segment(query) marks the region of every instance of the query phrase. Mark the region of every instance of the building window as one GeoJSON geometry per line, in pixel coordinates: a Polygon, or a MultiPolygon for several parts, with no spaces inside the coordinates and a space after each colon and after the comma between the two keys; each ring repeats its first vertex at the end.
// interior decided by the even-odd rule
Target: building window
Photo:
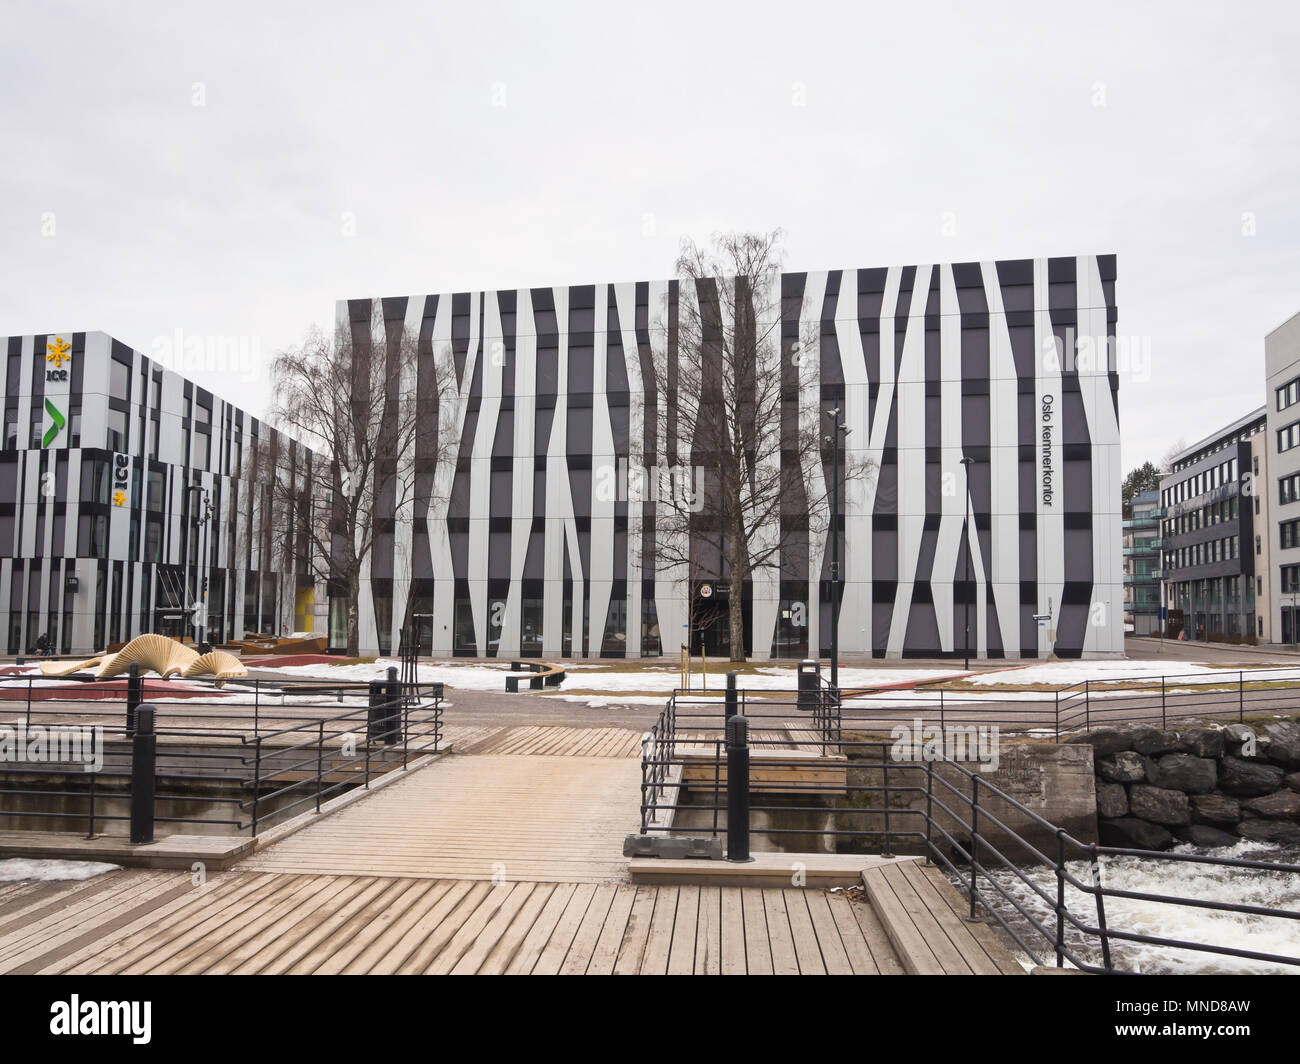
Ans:
{"type": "Polygon", "coordinates": [[[1276,389],[1277,410],[1284,410],[1300,401],[1300,378],[1296,378],[1276,389]]]}
{"type": "Polygon", "coordinates": [[[1300,444],[1300,422],[1296,422],[1278,430],[1277,434],[1278,448],[1279,453],[1286,452],[1300,444]]]}
{"type": "Polygon", "coordinates": [[[130,400],[130,367],[112,358],[110,365],[109,396],[123,400],[130,400]]]}
{"type": "Polygon", "coordinates": [[[1300,592],[1300,565],[1287,565],[1280,568],[1280,586],[1283,594],[1292,594],[1300,592]]]}
{"type": "Polygon", "coordinates": [[[127,450],[127,415],[124,411],[109,409],[107,419],[107,446],[109,450],[123,452],[127,450]]]}

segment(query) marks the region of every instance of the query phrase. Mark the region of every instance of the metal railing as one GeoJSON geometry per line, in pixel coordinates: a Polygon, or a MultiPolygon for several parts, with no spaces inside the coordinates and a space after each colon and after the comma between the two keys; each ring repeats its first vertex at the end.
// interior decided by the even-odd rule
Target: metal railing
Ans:
{"type": "MultiPolygon", "coordinates": [[[[1040,686],[1017,692],[1000,691],[991,685],[986,692],[974,684],[955,689],[936,686],[947,681],[922,682],[906,690],[865,689],[840,691],[840,717],[844,730],[887,729],[894,723],[920,719],[927,723],[958,724],[998,723],[1004,730],[1031,731],[1056,739],[1093,728],[1126,724],[1151,724],[1165,728],[1185,718],[1244,722],[1247,718],[1300,710],[1300,667],[1284,666],[1246,670],[1213,669],[1198,673],[1134,679],[1090,680],[1062,686],[1040,686]]],[[[1014,674],[998,674],[1002,684],[1013,684],[1014,674]]]]}
{"type": "Polygon", "coordinates": [[[98,748],[101,767],[87,772],[85,759],[0,763],[0,821],[24,829],[70,830],[79,823],[91,837],[108,823],[132,819],[124,809],[138,783],[137,721],[141,709],[151,709],[156,763],[151,776],[160,787],[153,797],[151,822],[197,826],[201,831],[250,835],[355,787],[367,788],[384,773],[408,767],[413,760],[442,748],[442,684],[402,684],[391,669],[387,680],[356,683],[313,681],[227,683],[222,689],[151,683],[148,690],[135,676],[115,681],[9,681],[0,685],[0,726],[28,739],[84,732],[98,748]]]}
{"type": "MultiPolygon", "coordinates": [[[[825,682],[819,682],[813,695],[753,691],[734,689],[734,701],[725,690],[713,698],[677,688],[643,739],[642,823],[649,811],[672,809],[661,802],[666,790],[680,786],[670,781],[670,769],[682,761],[675,752],[708,748],[720,759],[727,718],[738,711],[751,721],[750,742],[755,747],[780,749],[795,741],[803,748],[815,748],[823,757],[837,752],[842,730],[839,694],[825,682]],[[786,726],[793,724],[798,738],[791,739],[786,726]],[[648,745],[653,755],[647,759],[644,753],[648,745]]],[[[715,774],[715,794],[721,790],[720,772],[715,774]]]]}
{"type": "MultiPolygon", "coordinates": [[[[1298,921],[1300,910],[1130,889],[1106,883],[1106,864],[1129,857],[1151,863],[1157,881],[1177,868],[1240,869],[1283,876],[1300,894],[1300,864],[1103,846],[1083,841],[1052,823],[989,780],[945,752],[923,757],[914,744],[842,735],[815,775],[799,778],[809,767],[809,758],[795,756],[793,742],[772,734],[774,719],[792,704],[752,694],[739,702],[748,721],[755,761],[764,774],[748,786],[748,833],[769,839],[769,848],[891,855],[913,853],[940,867],[965,892],[971,918],[992,917],[1034,964],[1069,965],[1092,972],[1130,972],[1148,962],[1134,947],[1176,949],[1248,961],[1300,967],[1300,956],[1144,933],[1116,920],[1116,901],[1298,921]],[[843,774],[828,782],[828,765],[843,774]]],[[[710,723],[683,711],[675,692],[642,744],[641,834],[721,836],[728,828],[724,745],[716,711],[710,723]]]]}

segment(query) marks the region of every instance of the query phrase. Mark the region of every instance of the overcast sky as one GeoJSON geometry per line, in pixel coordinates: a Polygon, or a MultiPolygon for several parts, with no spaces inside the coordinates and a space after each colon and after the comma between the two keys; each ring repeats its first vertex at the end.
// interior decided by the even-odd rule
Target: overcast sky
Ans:
{"type": "MultiPolygon", "coordinates": [[[[0,14],[0,224],[6,263],[0,294],[0,334],[101,329],[150,354],[167,355],[178,339],[237,337],[264,362],[314,323],[329,324],[336,298],[669,277],[679,239],[725,229],[786,229],[785,266],[795,270],[1117,252],[1119,329],[1151,357],[1120,380],[1125,469],[1216,429],[1264,402],[1263,335],[1300,309],[1300,17],[1294,4],[1164,5],[699,3],[521,5],[480,3],[6,3],[0,14]]],[[[264,366],[212,366],[189,373],[222,395],[259,412],[268,400],[264,366]]]]}

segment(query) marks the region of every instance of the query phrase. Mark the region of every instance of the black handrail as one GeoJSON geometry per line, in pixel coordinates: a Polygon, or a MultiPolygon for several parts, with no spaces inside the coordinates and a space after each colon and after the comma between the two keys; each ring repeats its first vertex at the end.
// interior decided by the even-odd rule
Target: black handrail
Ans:
{"type": "MultiPolygon", "coordinates": [[[[389,712],[390,701],[373,704],[369,683],[295,681],[272,684],[254,681],[252,706],[242,699],[248,691],[215,690],[210,696],[167,699],[149,691],[157,719],[158,765],[155,776],[179,785],[200,785],[198,793],[176,793],[174,787],[155,795],[155,821],[218,827],[256,834],[270,822],[279,822],[291,811],[310,802],[318,809],[327,796],[374,778],[376,772],[409,767],[412,754],[437,752],[442,746],[442,687],[436,683],[397,688],[398,714],[389,712]],[[336,751],[348,736],[354,737],[356,753],[343,757],[336,751]],[[237,790],[241,797],[204,792],[221,783],[237,790]],[[162,815],[156,810],[158,801],[170,802],[179,815],[162,815]],[[349,774],[362,763],[368,767],[351,779],[349,774]],[[337,711],[321,710],[341,703],[337,711]]],[[[130,818],[107,810],[105,802],[122,800],[130,794],[131,753],[126,684],[71,679],[41,686],[42,699],[28,699],[23,719],[26,728],[62,726],[92,729],[105,763],[82,787],[71,773],[63,787],[30,789],[17,782],[0,788],[0,815],[21,825],[28,819],[35,825],[84,820],[88,837],[94,837],[98,824],[130,818]],[[57,812],[22,808],[30,798],[60,798],[68,807],[57,812]]],[[[32,770],[48,775],[48,763],[32,770]]],[[[193,687],[176,691],[176,695],[191,695],[193,687]]]]}
{"type": "MultiPolygon", "coordinates": [[[[972,917],[982,908],[1036,964],[1044,963],[1033,941],[1048,943],[1056,965],[1098,972],[1123,972],[1112,951],[1113,943],[1133,943],[1300,967],[1300,957],[1144,934],[1115,927],[1106,899],[1179,906],[1194,909],[1300,921],[1300,911],[1107,886],[1102,873],[1104,860],[1131,857],[1174,865],[1236,868],[1300,876],[1300,864],[1101,846],[1075,838],[972,769],[942,753],[927,760],[890,762],[890,741],[832,732],[836,726],[824,702],[818,724],[824,735],[823,754],[846,765],[845,783],[835,789],[844,796],[829,811],[860,822],[853,827],[750,827],[751,834],[773,837],[819,834],[833,844],[879,845],[886,854],[898,844],[912,843],[928,862],[938,863],[966,894],[972,917]],[[1068,904],[1066,886],[1093,900],[1094,916],[1088,919],[1068,904]],[[846,767],[867,773],[878,771],[881,782],[854,782],[846,767]],[[1044,889],[1031,874],[1035,868],[1050,871],[1055,890],[1044,889]],[[1028,830],[1053,841],[1049,855],[1025,834],[1028,830]],[[910,794],[919,808],[894,807],[898,794],[910,794]],[[1082,878],[1071,869],[1070,862],[1087,859],[1089,871],[1082,878]],[[1018,899],[1000,879],[1004,876],[1027,891],[1018,899]],[[864,805],[856,797],[868,791],[880,796],[879,803],[864,805]],[[897,817],[914,818],[915,829],[900,829],[892,820],[897,817]],[[1097,949],[1101,961],[1082,954],[1078,943],[1097,949]],[[890,782],[893,772],[911,780],[910,784],[890,782]],[[1019,926],[1004,914],[1004,908],[1019,916],[1019,926]]],[[[686,784],[668,782],[673,768],[684,764],[681,748],[692,747],[697,764],[702,750],[712,747],[719,762],[715,704],[676,690],[642,744],[642,831],[690,833],[691,824],[664,824],[658,813],[683,810],[720,816],[725,797],[715,785],[711,801],[685,803],[680,796],[686,784]]],[[[796,703],[792,694],[754,691],[747,702],[752,744],[768,769],[805,767],[808,760],[780,754],[786,740],[761,737],[765,722],[789,720],[796,703]]],[[[789,783],[752,785],[751,816],[807,809],[805,805],[774,802],[774,796],[824,792],[825,783],[799,783],[791,771],[789,783]]],[[[1080,691],[1067,690],[1063,706],[1075,697],[1102,702],[1092,685],[1079,685],[1080,691]]],[[[1234,709],[1244,691],[1235,689],[1234,709]]]]}

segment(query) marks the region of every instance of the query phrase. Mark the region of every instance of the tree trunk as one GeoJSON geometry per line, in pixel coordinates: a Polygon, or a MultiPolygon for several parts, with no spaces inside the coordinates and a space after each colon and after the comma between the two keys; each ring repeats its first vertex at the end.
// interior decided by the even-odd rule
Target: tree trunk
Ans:
{"type": "Polygon", "coordinates": [[[731,651],[730,660],[734,662],[746,662],[743,604],[743,583],[739,576],[732,575],[729,593],[729,622],[731,651]]]}
{"type": "Polygon", "coordinates": [[[354,572],[349,573],[348,582],[349,596],[347,622],[347,644],[346,653],[348,657],[359,657],[359,581],[354,572]]]}
{"type": "Polygon", "coordinates": [[[746,568],[746,561],[743,536],[734,533],[731,538],[728,561],[729,571],[729,605],[730,659],[733,663],[746,661],[743,603],[743,584],[746,568]]]}

